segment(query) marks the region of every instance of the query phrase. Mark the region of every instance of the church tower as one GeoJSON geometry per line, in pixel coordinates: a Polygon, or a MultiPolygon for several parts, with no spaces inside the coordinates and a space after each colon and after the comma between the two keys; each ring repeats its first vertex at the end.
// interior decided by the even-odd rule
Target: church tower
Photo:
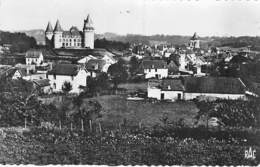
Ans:
{"type": "Polygon", "coordinates": [[[48,40],[52,40],[53,34],[53,30],[52,26],[50,22],[49,21],[45,32],[45,36],[48,40]]]}
{"type": "Polygon", "coordinates": [[[94,31],[93,22],[91,18],[90,19],[90,15],[88,15],[86,19],[87,20],[84,20],[83,34],[84,34],[83,38],[85,39],[83,39],[84,43],[83,46],[86,48],[94,49],[94,31]]]}
{"type": "Polygon", "coordinates": [[[200,47],[200,42],[197,34],[196,31],[190,40],[190,48],[191,48],[194,49],[192,48],[199,49],[200,47]]]}
{"type": "Polygon", "coordinates": [[[53,40],[54,44],[54,48],[61,48],[62,46],[62,35],[63,31],[60,24],[59,20],[57,20],[54,30],[54,42],[53,40]]]}

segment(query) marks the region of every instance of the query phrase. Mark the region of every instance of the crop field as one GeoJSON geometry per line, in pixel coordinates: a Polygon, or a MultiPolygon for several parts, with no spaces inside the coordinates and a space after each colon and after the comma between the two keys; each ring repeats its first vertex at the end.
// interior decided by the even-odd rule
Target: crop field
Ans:
{"type": "MultiPolygon", "coordinates": [[[[101,121],[104,123],[110,125],[117,125],[125,120],[127,124],[134,126],[138,126],[141,122],[142,126],[151,127],[157,124],[161,124],[162,123],[161,119],[164,117],[167,117],[169,122],[176,121],[180,119],[184,120],[185,124],[189,125],[193,125],[195,116],[198,110],[193,102],[176,102],[172,103],[172,102],[166,103],[168,102],[158,103],[152,103],[141,101],[126,101],[126,97],[117,95],[108,95],[102,96],[92,98],[96,100],[101,104],[103,108],[101,121]]],[[[88,98],[84,100],[89,100],[88,98]]]]}

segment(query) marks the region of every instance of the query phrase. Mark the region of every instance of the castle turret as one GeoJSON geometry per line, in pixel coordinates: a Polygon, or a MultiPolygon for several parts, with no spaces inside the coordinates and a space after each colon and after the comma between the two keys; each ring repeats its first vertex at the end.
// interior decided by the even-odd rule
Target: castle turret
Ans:
{"type": "Polygon", "coordinates": [[[196,31],[190,40],[190,47],[192,48],[196,48],[196,49],[200,48],[200,42],[197,34],[196,31]]]}
{"type": "Polygon", "coordinates": [[[57,20],[54,30],[54,42],[53,40],[54,44],[54,48],[61,48],[62,46],[62,35],[63,31],[60,24],[59,20],[57,20]]]}
{"type": "Polygon", "coordinates": [[[53,36],[53,30],[52,26],[50,22],[49,21],[45,32],[45,37],[49,40],[51,40],[53,36]]]}
{"type": "Polygon", "coordinates": [[[91,18],[90,19],[90,15],[88,15],[86,20],[84,20],[84,25],[83,29],[84,37],[84,43],[83,45],[84,47],[93,49],[94,47],[94,31],[93,22],[91,18]]]}

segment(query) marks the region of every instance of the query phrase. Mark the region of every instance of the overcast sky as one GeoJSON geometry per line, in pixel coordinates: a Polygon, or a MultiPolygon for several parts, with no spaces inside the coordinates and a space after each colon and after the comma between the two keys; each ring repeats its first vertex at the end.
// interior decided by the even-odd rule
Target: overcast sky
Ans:
{"type": "Polygon", "coordinates": [[[146,35],[157,34],[182,35],[191,35],[196,31],[201,36],[240,36],[245,35],[256,36],[260,36],[260,1],[254,0],[0,0],[0,29],[10,31],[36,29],[45,29],[49,20],[53,27],[58,18],[63,29],[68,29],[73,25],[77,26],[81,30],[83,26],[83,20],[89,12],[94,22],[96,33],[113,32],[120,34],[142,34],[146,35]]]}

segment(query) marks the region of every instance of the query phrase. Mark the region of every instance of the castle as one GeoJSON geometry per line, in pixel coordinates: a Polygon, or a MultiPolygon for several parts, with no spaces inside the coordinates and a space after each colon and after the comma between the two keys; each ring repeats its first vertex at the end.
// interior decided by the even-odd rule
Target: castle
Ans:
{"type": "Polygon", "coordinates": [[[54,48],[75,48],[73,49],[80,48],[87,48],[94,49],[94,31],[93,22],[89,14],[84,22],[83,31],[79,31],[77,27],[73,26],[71,27],[69,31],[64,31],[61,27],[59,20],[57,20],[54,30],[53,29],[50,22],[48,24],[45,33],[46,43],[50,45],[54,48]]]}

